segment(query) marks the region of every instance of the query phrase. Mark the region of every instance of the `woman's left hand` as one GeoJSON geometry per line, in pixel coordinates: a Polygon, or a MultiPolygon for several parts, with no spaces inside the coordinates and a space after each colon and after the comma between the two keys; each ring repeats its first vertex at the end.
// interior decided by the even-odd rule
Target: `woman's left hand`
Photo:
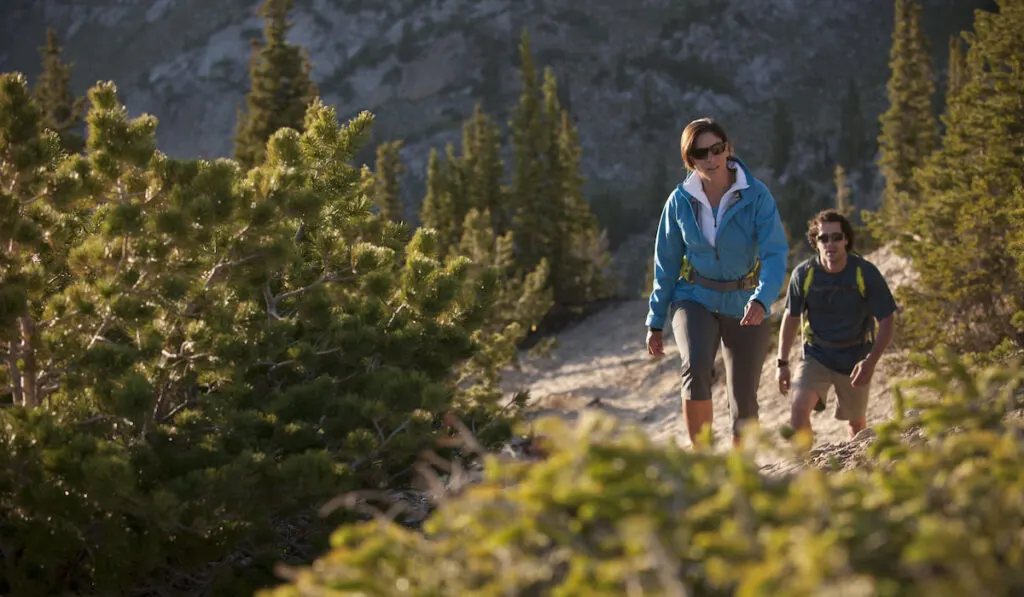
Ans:
{"type": "Polygon", "coordinates": [[[743,326],[755,326],[761,324],[764,319],[765,313],[764,307],[757,301],[750,301],[747,305],[744,315],[740,323],[743,326]]]}

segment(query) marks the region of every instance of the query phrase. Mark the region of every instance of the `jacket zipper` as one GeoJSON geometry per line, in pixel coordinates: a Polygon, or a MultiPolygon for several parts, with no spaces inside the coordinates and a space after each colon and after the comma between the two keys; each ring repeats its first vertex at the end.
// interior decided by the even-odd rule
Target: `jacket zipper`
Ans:
{"type": "MultiPolygon", "coordinates": [[[[735,192],[737,196],[735,200],[730,203],[727,207],[726,210],[720,213],[719,217],[723,219],[727,212],[735,207],[739,203],[745,198],[740,190],[738,188],[735,192]]],[[[715,248],[716,261],[719,260],[719,254],[717,248],[717,241],[714,248],[715,248]]],[[[716,227],[716,240],[717,240],[718,217],[716,219],[715,225],[716,227]]]]}

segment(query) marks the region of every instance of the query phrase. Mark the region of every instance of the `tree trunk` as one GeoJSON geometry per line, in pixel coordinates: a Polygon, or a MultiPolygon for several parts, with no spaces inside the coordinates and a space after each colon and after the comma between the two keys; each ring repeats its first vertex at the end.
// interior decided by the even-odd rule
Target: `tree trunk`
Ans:
{"type": "Polygon", "coordinates": [[[23,405],[23,395],[20,371],[18,364],[19,352],[19,343],[13,339],[9,341],[9,350],[7,355],[7,362],[9,373],[11,380],[13,400],[14,404],[23,405]]]}
{"type": "Polygon", "coordinates": [[[38,376],[35,349],[35,331],[34,322],[29,314],[20,318],[20,322],[22,346],[22,356],[24,368],[22,375],[23,401],[24,407],[35,408],[41,404],[37,383],[38,376]]]}

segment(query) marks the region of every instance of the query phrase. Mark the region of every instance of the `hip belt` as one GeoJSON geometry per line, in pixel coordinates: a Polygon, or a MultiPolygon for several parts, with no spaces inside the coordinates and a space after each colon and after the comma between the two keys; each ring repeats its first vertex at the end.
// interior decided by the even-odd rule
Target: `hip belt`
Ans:
{"type": "Polygon", "coordinates": [[[843,342],[834,342],[817,338],[808,341],[809,344],[819,346],[825,348],[847,348],[865,345],[871,343],[871,338],[867,335],[866,335],[857,339],[843,342]]]}
{"type": "Polygon", "coordinates": [[[753,269],[740,279],[724,281],[710,279],[699,274],[685,256],[681,270],[681,278],[690,283],[693,283],[712,290],[721,291],[751,290],[756,288],[759,282],[759,276],[761,268],[761,263],[758,259],[753,269]]]}

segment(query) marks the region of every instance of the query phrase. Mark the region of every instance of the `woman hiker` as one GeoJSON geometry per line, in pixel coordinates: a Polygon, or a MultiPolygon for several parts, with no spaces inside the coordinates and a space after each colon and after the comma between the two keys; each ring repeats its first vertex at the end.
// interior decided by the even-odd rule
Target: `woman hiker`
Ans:
{"type": "Polygon", "coordinates": [[[784,285],[789,247],[774,198],[768,189],[733,152],[724,128],[712,118],[701,118],[686,125],[681,136],[681,158],[691,174],[670,193],[662,212],[655,241],[653,286],[646,321],[648,354],[664,356],[663,327],[668,320],[680,351],[683,409],[690,441],[696,445],[704,427],[713,425],[712,391],[713,367],[720,342],[723,347],[734,444],[738,446],[743,426],[758,419],[758,388],[763,364],[770,347],[772,329],[768,321],[769,309],[784,285]]]}

